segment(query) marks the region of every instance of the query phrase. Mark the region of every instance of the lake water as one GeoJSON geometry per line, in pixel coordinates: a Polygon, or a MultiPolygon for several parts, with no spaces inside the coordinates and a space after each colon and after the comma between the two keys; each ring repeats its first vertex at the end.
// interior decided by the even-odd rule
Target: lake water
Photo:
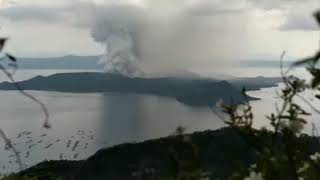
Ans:
{"type": "MultiPolygon", "coordinates": [[[[21,153],[22,160],[26,167],[33,165],[46,159],[71,159],[75,160],[84,159],[93,154],[99,149],[126,142],[134,142],[171,135],[179,125],[186,127],[188,132],[200,131],[210,129],[216,129],[224,126],[223,122],[213,114],[209,108],[197,108],[184,105],[173,99],[153,96],[131,95],[127,94],[95,93],[80,94],[51,92],[29,91],[33,95],[45,103],[50,113],[50,122],[52,126],[51,130],[47,130],[42,127],[44,117],[39,106],[15,91],[0,91],[0,125],[21,153]]],[[[267,88],[259,91],[248,92],[250,95],[262,98],[262,100],[252,102],[257,120],[255,127],[267,126],[265,115],[273,112],[274,104],[278,101],[275,97],[275,93],[280,88],[267,88]]],[[[279,70],[267,68],[255,69],[246,68],[230,70],[228,75],[247,77],[263,75],[274,76],[279,76],[279,70]]],[[[18,170],[18,165],[14,163],[15,159],[10,151],[4,151],[4,142],[0,141],[0,172],[9,172],[18,170]]],[[[28,79],[37,75],[48,75],[63,72],[76,72],[69,70],[20,70],[16,75],[17,80],[28,79]]],[[[305,75],[305,71],[296,71],[301,75],[305,75]]],[[[306,132],[310,132],[310,124],[306,127],[306,132]]],[[[310,117],[312,121],[316,122],[316,117],[310,117]]],[[[3,75],[0,80],[5,80],[3,75]]],[[[306,95],[311,101],[311,96],[306,95]]]]}

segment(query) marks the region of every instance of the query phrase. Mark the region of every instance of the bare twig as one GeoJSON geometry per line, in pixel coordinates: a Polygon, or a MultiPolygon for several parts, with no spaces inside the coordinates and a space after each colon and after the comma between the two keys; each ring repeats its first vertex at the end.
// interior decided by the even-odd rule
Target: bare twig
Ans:
{"type": "Polygon", "coordinates": [[[8,78],[19,92],[23,95],[30,99],[36,103],[40,106],[45,116],[43,127],[48,129],[52,127],[51,126],[49,122],[49,112],[47,108],[44,103],[39,100],[30,94],[24,91],[21,87],[15,80],[12,76],[12,74],[6,70],[4,66],[0,64],[0,68],[3,72],[8,78]]]}
{"type": "Polygon", "coordinates": [[[298,97],[305,103],[314,111],[319,114],[320,114],[320,110],[318,109],[311,103],[303,97],[301,95],[297,94],[297,98],[298,97]]]}
{"type": "MultiPolygon", "coordinates": [[[[30,94],[24,91],[21,87],[15,80],[12,75],[16,71],[13,71],[13,73],[9,72],[1,63],[0,65],[0,69],[7,77],[12,83],[15,87],[20,93],[33,101],[38,104],[39,104],[45,116],[43,127],[47,128],[47,129],[51,127],[49,121],[49,114],[48,110],[45,105],[45,104],[30,94]]],[[[20,172],[21,171],[24,169],[22,161],[19,153],[16,149],[11,142],[11,140],[6,136],[5,132],[1,129],[0,130],[0,135],[3,140],[4,140],[5,144],[5,149],[7,150],[11,150],[14,154],[17,160],[17,163],[19,167],[20,172]]],[[[3,60],[5,58],[0,58],[0,60],[3,60]]],[[[17,68],[16,66],[13,67],[17,68]]]]}
{"type": "Polygon", "coordinates": [[[8,138],[7,137],[3,130],[1,128],[0,130],[0,134],[1,138],[5,141],[5,149],[7,150],[11,149],[15,156],[17,160],[17,164],[19,165],[19,170],[22,171],[23,169],[23,164],[19,153],[16,149],[12,144],[10,139],[8,138]]]}

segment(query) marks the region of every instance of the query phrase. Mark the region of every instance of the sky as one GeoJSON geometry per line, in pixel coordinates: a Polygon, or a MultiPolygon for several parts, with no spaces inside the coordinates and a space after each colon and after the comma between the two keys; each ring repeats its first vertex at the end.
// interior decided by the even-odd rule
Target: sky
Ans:
{"type": "MultiPolygon", "coordinates": [[[[166,44],[171,44],[170,49],[177,49],[181,51],[192,51],[194,55],[207,61],[210,57],[220,59],[269,59],[276,60],[284,49],[288,53],[288,57],[299,58],[313,54],[319,46],[320,33],[316,23],[312,18],[312,14],[318,7],[320,10],[320,1],[316,0],[53,0],[0,0],[0,36],[10,37],[6,50],[18,56],[31,57],[48,57],[70,55],[93,55],[106,53],[106,46],[98,32],[108,28],[108,21],[102,17],[113,16],[120,21],[127,20],[142,24],[134,30],[141,42],[138,48],[145,48],[138,53],[144,53],[144,57],[155,58],[145,53],[147,50],[154,53],[175,53],[168,49],[159,52],[151,48],[152,43],[140,37],[145,35],[154,42],[163,43],[156,48],[165,49],[166,44]],[[105,27],[100,25],[97,31],[97,23],[106,21],[105,27]],[[208,53],[210,48],[217,49],[214,53],[208,53]],[[134,16],[129,18],[120,13],[128,13],[127,16],[134,16]],[[117,7],[120,11],[114,11],[112,7],[117,7]],[[132,11],[133,7],[140,11],[132,11]],[[226,56],[232,52],[233,56],[226,56]],[[181,40],[181,44],[175,42],[181,40]],[[173,39],[171,35],[176,34],[173,39]],[[159,38],[152,37],[157,35],[159,38]],[[202,53],[207,55],[198,55],[202,53]]],[[[181,53],[174,58],[187,58],[181,53]]],[[[190,59],[195,57],[187,53],[190,59]]]]}

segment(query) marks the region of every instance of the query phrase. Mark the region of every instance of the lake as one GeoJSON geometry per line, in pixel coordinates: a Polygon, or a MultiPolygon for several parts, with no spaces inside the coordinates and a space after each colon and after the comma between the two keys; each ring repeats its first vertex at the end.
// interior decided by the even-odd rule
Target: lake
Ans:
{"type": "MultiPolygon", "coordinates": [[[[75,160],[84,159],[93,154],[99,149],[127,142],[137,142],[149,139],[163,137],[173,134],[175,130],[178,126],[183,126],[187,128],[187,132],[190,132],[221,128],[225,125],[220,119],[215,116],[209,108],[198,108],[187,106],[178,102],[174,99],[152,96],[126,94],[102,93],[89,93],[85,94],[77,93],[68,93],[27,91],[46,104],[50,114],[50,121],[52,127],[49,131],[42,127],[44,117],[39,106],[22,95],[15,91],[0,91],[0,125],[15,145],[16,149],[21,152],[21,156],[26,168],[46,159],[70,159],[75,160]]],[[[251,102],[254,108],[255,115],[258,120],[255,124],[255,127],[268,126],[265,115],[274,111],[274,104],[278,101],[275,92],[279,90],[279,87],[249,92],[250,95],[261,98],[263,100],[251,102]]],[[[279,70],[268,68],[235,68],[226,75],[249,77],[262,75],[275,76],[279,76],[279,70]]],[[[18,165],[14,162],[15,158],[10,151],[4,151],[4,144],[2,140],[0,143],[0,172],[9,172],[18,170],[18,165]]],[[[64,72],[84,72],[80,70],[20,70],[15,76],[17,80],[21,80],[28,79],[37,75],[47,75],[64,72]]],[[[311,124],[308,124],[305,132],[311,133],[311,124]]],[[[300,75],[306,76],[306,74],[302,69],[296,72],[300,75]]],[[[316,122],[317,117],[310,117],[311,121],[316,122]]],[[[4,74],[0,78],[1,81],[5,80],[4,74]]],[[[311,100],[311,95],[307,93],[307,98],[311,100]]]]}

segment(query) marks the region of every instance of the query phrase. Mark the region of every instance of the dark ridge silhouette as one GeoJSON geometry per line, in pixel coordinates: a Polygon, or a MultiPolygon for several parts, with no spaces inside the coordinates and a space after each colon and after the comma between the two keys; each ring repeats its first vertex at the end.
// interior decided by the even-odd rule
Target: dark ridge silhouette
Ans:
{"type": "Polygon", "coordinates": [[[249,78],[245,77],[241,78],[237,78],[229,79],[228,82],[232,84],[235,87],[240,90],[241,89],[244,87],[249,91],[256,90],[260,90],[261,88],[265,88],[277,86],[277,84],[283,81],[282,77],[267,77],[259,76],[257,77],[251,77],[249,78]]]}
{"type": "MultiPolygon", "coordinates": [[[[132,78],[120,75],[114,74],[94,72],[85,72],[83,73],[64,73],[52,75],[47,77],[41,76],[37,76],[29,80],[18,82],[22,89],[27,90],[52,91],[76,93],[100,93],[107,92],[128,94],[128,93],[160,96],[174,98],[182,103],[193,106],[213,106],[221,99],[227,103],[231,102],[236,103],[245,100],[240,90],[244,87],[247,87],[247,90],[255,90],[264,87],[275,86],[279,79],[269,79],[270,83],[266,83],[268,78],[258,77],[260,78],[245,79],[231,80],[233,85],[228,82],[223,80],[205,79],[187,79],[170,77],[160,78],[132,78]]],[[[0,90],[16,90],[12,83],[6,82],[0,83],[0,90]]],[[[250,100],[255,100],[256,98],[249,97],[250,100]]]]}

